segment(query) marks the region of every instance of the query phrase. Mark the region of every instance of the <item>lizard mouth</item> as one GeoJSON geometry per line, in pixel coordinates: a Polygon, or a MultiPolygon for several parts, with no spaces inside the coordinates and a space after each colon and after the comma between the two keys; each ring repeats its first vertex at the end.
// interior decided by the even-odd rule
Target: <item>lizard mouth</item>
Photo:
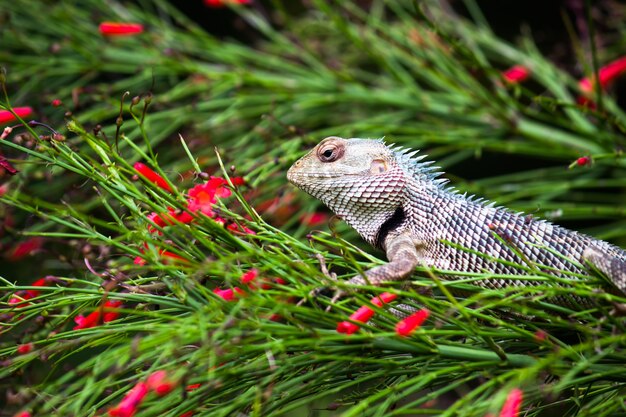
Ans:
{"type": "Polygon", "coordinates": [[[326,179],[330,178],[334,178],[340,175],[335,173],[325,172],[303,172],[298,170],[298,166],[297,162],[291,166],[287,173],[287,177],[288,181],[298,186],[299,181],[298,180],[314,178],[326,179]]]}

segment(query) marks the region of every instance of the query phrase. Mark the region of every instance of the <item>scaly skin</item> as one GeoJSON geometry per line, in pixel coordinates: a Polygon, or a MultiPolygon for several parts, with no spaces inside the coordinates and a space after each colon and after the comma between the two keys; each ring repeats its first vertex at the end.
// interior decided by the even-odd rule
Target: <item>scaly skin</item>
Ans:
{"type": "MultiPolygon", "coordinates": [[[[302,190],[319,199],[371,244],[385,250],[389,263],[366,271],[365,277],[355,276],[349,283],[379,285],[385,282],[406,279],[418,265],[449,271],[445,276],[454,279],[453,271],[522,275],[539,270],[561,277],[576,279],[572,274],[587,274],[584,263],[589,262],[606,275],[622,293],[626,293],[626,252],[613,245],[541,220],[534,219],[459,193],[445,186],[446,180],[438,179],[439,173],[420,157],[415,157],[416,153],[385,145],[382,140],[329,138],[323,140],[289,169],[287,179],[302,190]]],[[[533,285],[532,281],[493,278],[479,281],[478,285],[490,288],[533,285]]],[[[559,298],[558,303],[568,305],[573,301],[559,298]]]]}

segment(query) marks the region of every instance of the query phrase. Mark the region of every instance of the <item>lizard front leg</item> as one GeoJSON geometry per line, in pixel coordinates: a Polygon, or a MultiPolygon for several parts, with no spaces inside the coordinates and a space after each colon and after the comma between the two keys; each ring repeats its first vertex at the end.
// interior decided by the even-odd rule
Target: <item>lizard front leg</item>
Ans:
{"type": "MultiPolygon", "coordinates": [[[[420,258],[417,245],[414,239],[406,233],[387,238],[385,242],[385,249],[389,263],[375,267],[364,272],[364,276],[356,276],[349,280],[347,283],[355,286],[370,285],[379,286],[386,282],[397,281],[403,280],[409,276],[420,263],[420,258]]],[[[340,298],[345,295],[345,291],[338,290],[331,301],[331,305],[340,298]]]]}

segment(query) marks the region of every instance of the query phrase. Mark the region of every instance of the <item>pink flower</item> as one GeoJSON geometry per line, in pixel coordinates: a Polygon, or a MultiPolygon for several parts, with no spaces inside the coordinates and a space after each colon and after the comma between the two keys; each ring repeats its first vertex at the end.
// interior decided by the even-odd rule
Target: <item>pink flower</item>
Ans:
{"type": "MultiPolygon", "coordinates": [[[[25,119],[29,117],[33,113],[33,109],[30,107],[16,107],[12,109],[20,118],[25,119]]],[[[0,124],[4,124],[14,122],[17,120],[13,114],[7,110],[2,110],[0,113],[0,124]]]]}
{"type": "Polygon", "coordinates": [[[99,25],[99,29],[100,33],[104,36],[131,36],[136,35],[143,32],[144,28],[142,24],[136,23],[105,22],[104,22],[99,25]]]}
{"type": "Polygon", "coordinates": [[[136,171],[146,179],[161,188],[171,193],[172,190],[169,184],[162,176],[158,174],[153,170],[140,162],[136,162],[133,167],[136,171]]]}
{"type": "Polygon", "coordinates": [[[23,412],[19,412],[12,417],[30,417],[32,416],[30,412],[28,411],[21,411],[23,412]]]}
{"type": "Polygon", "coordinates": [[[396,324],[396,333],[402,336],[406,336],[410,335],[413,331],[421,326],[424,321],[428,318],[429,314],[429,310],[425,309],[422,309],[407,317],[396,324]]]}
{"type": "Polygon", "coordinates": [[[51,103],[53,107],[59,107],[63,104],[61,100],[59,99],[53,99],[51,103]]]}
{"type": "Polygon", "coordinates": [[[17,352],[20,354],[25,354],[31,352],[33,348],[33,343],[27,343],[25,344],[19,345],[17,348],[17,352]]]}
{"type": "Polygon", "coordinates": [[[139,382],[130,390],[117,406],[109,410],[108,413],[111,417],[132,417],[136,413],[137,409],[148,393],[148,388],[147,383],[139,382]]]}
{"type": "MultiPolygon", "coordinates": [[[[362,306],[350,316],[350,320],[365,323],[375,314],[374,310],[367,306],[362,306]]],[[[376,306],[381,308],[384,303],[388,303],[396,299],[398,295],[385,292],[376,297],[372,298],[370,302],[376,306]]],[[[343,321],[338,324],[337,329],[339,333],[351,334],[355,332],[359,329],[358,325],[349,321],[343,321]]]]}
{"type": "Polygon", "coordinates": [[[523,397],[523,393],[520,389],[516,388],[509,393],[500,413],[498,417],[518,417],[523,397]]]}
{"type": "Polygon", "coordinates": [[[509,83],[512,84],[520,83],[524,81],[529,77],[531,73],[529,69],[521,65],[516,65],[501,73],[504,80],[509,83]]]}
{"type": "Polygon", "coordinates": [[[162,396],[170,392],[175,388],[175,384],[167,378],[167,371],[162,370],[151,373],[153,374],[149,375],[146,381],[146,384],[149,390],[153,390],[157,395],[162,396]]]}
{"type": "Polygon", "coordinates": [[[231,288],[222,290],[217,288],[216,287],[213,291],[214,293],[226,301],[232,301],[235,299],[236,295],[241,295],[245,294],[244,291],[237,287],[231,288]]]}
{"type": "Polygon", "coordinates": [[[74,330],[90,328],[100,325],[100,324],[112,321],[118,318],[120,314],[118,311],[118,307],[122,306],[122,302],[118,300],[109,300],[96,310],[87,316],[80,315],[74,318],[74,320],[77,325],[73,328],[74,330]]]}
{"type": "Polygon", "coordinates": [[[259,271],[254,268],[244,273],[241,277],[241,282],[245,284],[249,284],[253,281],[258,277],[259,271]]]}

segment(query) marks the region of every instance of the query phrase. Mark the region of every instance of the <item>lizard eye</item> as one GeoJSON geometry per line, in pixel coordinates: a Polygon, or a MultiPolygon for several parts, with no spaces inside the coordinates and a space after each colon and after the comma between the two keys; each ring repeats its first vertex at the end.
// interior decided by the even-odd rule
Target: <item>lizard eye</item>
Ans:
{"type": "Polygon", "coordinates": [[[333,162],[340,158],[343,154],[343,148],[333,143],[329,143],[322,147],[318,151],[318,157],[321,162],[333,162]]]}

